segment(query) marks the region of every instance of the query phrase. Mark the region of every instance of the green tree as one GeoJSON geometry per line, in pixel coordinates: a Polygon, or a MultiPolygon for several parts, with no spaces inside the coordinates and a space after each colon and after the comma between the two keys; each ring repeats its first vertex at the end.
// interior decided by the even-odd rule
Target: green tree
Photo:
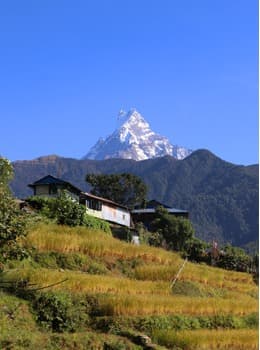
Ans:
{"type": "Polygon", "coordinates": [[[9,192],[9,188],[8,185],[11,180],[12,180],[13,176],[13,168],[10,161],[7,159],[0,156],[0,189],[5,191],[9,192]]]}
{"type": "Polygon", "coordinates": [[[159,206],[156,210],[156,218],[152,221],[150,230],[157,233],[162,236],[166,243],[168,249],[179,251],[183,251],[185,247],[185,243],[193,237],[194,231],[190,221],[188,219],[181,217],[177,217],[172,215],[168,213],[167,209],[159,206]]]}
{"type": "Polygon", "coordinates": [[[147,192],[147,187],[139,177],[129,173],[124,173],[120,174],[86,174],[86,181],[92,186],[91,193],[94,195],[106,198],[125,206],[132,208],[137,204],[141,203],[145,200],[147,192]]]}
{"type": "Polygon", "coordinates": [[[63,190],[58,197],[47,201],[47,208],[43,209],[43,213],[45,209],[47,216],[56,219],[58,224],[62,225],[75,226],[83,225],[84,221],[85,211],[85,207],[72,200],[70,196],[66,194],[63,190]]]}
{"type": "Polygon", "coordinates": [[[210,258],[208,253],[207,252],[208,247],[209,249],[209,244],[204,241],[194,237],[192,237],[192,238],[186,241],[184,247],[184,251],[189,260],[193,261],[200,262],[210,263],[210,258]]]}
{"type": "Polygon", "coordinates": [[[217,261],[217,266],[226,269],[230,270],[234,270],[244,272],[249,272],[252,266],[252,258],[248,255],[245,252],[242,248],[232,246],[229,244],[224,247],[217,261]]]}
{"type": "Polygon", "coordinates": [[[6,159],[0,156],[0,249],[8,243],[15,241],[17,237],[25,234],[25,219],[23,213],[19,209],[12,196],[8,185],[13,176],[13,169],[11,163],[6,159]]]}

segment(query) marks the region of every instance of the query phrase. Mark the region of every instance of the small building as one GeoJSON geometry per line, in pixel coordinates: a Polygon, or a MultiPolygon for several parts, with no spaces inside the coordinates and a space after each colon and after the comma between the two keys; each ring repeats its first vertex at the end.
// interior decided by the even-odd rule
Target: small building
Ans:
{"type": "Polygon", "coordinates": [[[135,209],[131,211],[132,218],[134,223],[141,222],[148,228],[155,217],[156,208],[160,206],[164,208],[168,211],[168,213],[177,217],[180,217],[189,218],[189,212],[186,210],[179,209],[173,208],[157,201],[155,200],[151,200],[146,204],[145,208],[135,208],[135,209]]]}
{"type": "Polygon", "coordinates": [[[82,191],[70,183],[61,179],[52,176],[52,175],[48,175],[28,185],[29,187],[33,189],[33,194],[34,196],[38,196],[57,197],[61,191],[66,191],[67,194],[73,199],[77,201],[79,201],[80,193],[81,195],[82,191]]]}
{"type": "Polygon", "coordinates": [[[108,222],[124,226],[130,227],[131,223],[131,216],[130,211],[126,207],[105,198],[95,196],[89,193],[85,193],[70,183],[61,179],[54,177],[52,175],[48,175],[27,186],[33,189],[33,195],[36,196],[53,197],[57,197],[61,191],[66,191],[67,194],[74,200],[85,206],[87,214],[91,215],[98,218],[108,221],[108,222]]]}
{"type": "Polygon", "coordinates": [[[86,210],[87,214],[94,216],[112,223],[124,226],[131,227],[131,216],[130,212],[127,207],[124,206],[107,199],[93,195],[89,193],[82,193],[80,197],[80,203],[86,206],[86,210]]]}

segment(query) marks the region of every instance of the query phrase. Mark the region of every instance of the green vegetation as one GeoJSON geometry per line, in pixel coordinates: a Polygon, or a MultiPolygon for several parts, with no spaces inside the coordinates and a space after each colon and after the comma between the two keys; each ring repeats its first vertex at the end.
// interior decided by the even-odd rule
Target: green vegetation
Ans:
{"type": "MultiPolygon", "coordinates": [[[[44,202],[39,210],[40,215],[33,214],[22,215],[15,207],[7,185],[11,169],[8,162],[3,160],[1,190],[6,194],[0,203],[3,220],[0,227],[1,263],[0,278],[0,349],[25,349],[32,350],[40,348],[47,350],[58,349],[128,350],[167,349],[185,350],[208,349],[258,349],[258,288],[252,276],[246,272],[238,272],[188,261],[175,284],[172,283],[184,261],[179,252],[150,246],[143,244],[139,246],[119,240],[93,224],[88,226],[85,217],[77,216],[80,211],[65,197],[57,198],[66,207],[60,213],[56,202],[44,202]]],[[[155,223],[156,230],[166,241],[171,249],[187,250],[189,256],[200,257],[204,248],[202,242],[196,240],[188,227],[172,221],[164,212],[160,212],[155,223]],[[174,240],[176,226],[184,232],[184,237],[180,244],[174,240]],[[170,246],[171,239],[176,243],[170,246]],[[173,239],[169,238],[172,230],[173,239]]],[[[242,251],[226,247],[226,269],[235,263],[229,259],[233,252],[236,262],[244,262],[242,251]]],[[[143,243],[147,239],[147,233],[144,228],[140,228],[143,243]]]]}
{"type": "Polygon", "coordinates": [[[137,204],[143,203],[146,198],[147,188],[144,182],[139,177],[134,175],[130,173],[124,173],[120,174],[112,174],[108,175],[98,174],[86,174],[86,180],[92,187],[91,193],[95,195],[109,199],[115,202],[128,207],[133,208],[137,204]]]}
{"type": "Polygon", "coordinates": [[[66,195],[66,192],[61,192],[59,196],[54,198],[35,196],[27,198],[27,202],[42,215],[48,218],[61,225],[74,226],[84,226],[95,229],[102,230],[107,233],[111,234],[111,230],[109,224],[103,220],[94,217],[87,214],[84,206],[72,201],[70,197],[66,195]]]}
{"type": "Polygon", "coordinates": [[[10,193],[8,185],[13,176],[13,172],[12,167],[10,163],[7,159],[0,157],[0,253],[4,254],[5,249],[7,249],[7,246],[14,245],[17,238],[25,234],[25,222],[24,217],[22,213],[15,202],[10,193]]]}
{"type": "Polygon", "coordinates": [[[33,349],[40,343],[43,349],[58,349],[61,345],[65,349],[146,349],[148,345],[144,345],[146,335],[154,345],[154,349],[215,349],[256,349],[258,324],[258,289],[253,280],[251,275],[188,262],[175,285],[171,287],[171,283],[183,262],[181,256],[174,252],[145,245],[138,246],[115,239],[104,232],[91,229],[81,226],[72,227],[50,223],[39,223],[30,228],[27,236],[20,240],[21,247],[31,254],[22,260],[10,258],[5,261],[3,271],[0,276],[1,295],[0,310],[0,325],[3,330],[0,336],[0,348],[33,349]],[[222,338],[217,340],[216,329],[222,338]],[[247,333],[251,340],[245,337],[247,333]],[[32,332],[33,337],[27,336],[32,332]]]}
{"type": "MultiPolygon", "coordinates": [[[[171,250],[180,251],[184,250],[187,241],[193,238],[194,232],[190,221],[182,217],[176,217],[168,213],[167,209],[159,206],[155,212],[155,218],[151,224],[151,230],[153,233],[157,233],[159,242],[161,242],[161,245],[166,247],[171,250]]],[[[154,245],[158,246],[158,242],[154,245]]]]}
{"type": "Polygon", "coordinates": [[[185,159],[180,161],[168,156],[140,162],[135,162],[131,160],[113,159],[102,161],[68,159],[57,157],[56,162],[50,161],[47,157],[39,158],[37,162],[27,161],[13,163],[15,171],[15,178],[11,184],[13,192],[20,198],[27,198],[31,193],[27,185],[42,176],[42,171],[55,175],[59,174],[62,168],[62,176],[66,175],[67,179],[85,191],[90,191],[90,187],[85,181],[85,175],[89,173],[100,174],[123,173],[130,173],[140,177],[149,189],[147,196],[148,200],[155,199],[172,207],[188,210],[190,214],[190,218],[198,238],[211,242],[213,237],[221,245],[231,242],[234,246],[246,247],[254,254],[258,249],[259,217],[258,197],[259,173],[259,165],[241,166],[225,162],[206,150],[198,150],[185,159]]]}

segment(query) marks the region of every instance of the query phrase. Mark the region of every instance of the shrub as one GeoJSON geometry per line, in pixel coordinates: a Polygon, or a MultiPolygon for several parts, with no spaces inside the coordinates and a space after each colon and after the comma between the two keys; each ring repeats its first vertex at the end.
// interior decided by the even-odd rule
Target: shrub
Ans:
{"type": "Polygon", "coordinates": [[[46,207],[48,207],[48,203],[53,199],[46,198],[48,197],[32,196],[27,198],[26,201],[30,206],[39,211],[43,210],[46,207]]]}
{"type": "Polygon", "coordinates": [[[31,206],[40,211],[41,214],[51,219],[55,219],[58,224],[71,226],[75,226],[82,225],[84,220],[85,208],[81,205],[74,201],[67,195],[65,191],[62,191],[58,197],[54,198],[36,197],[38,196],[31,197],[26,200],[31,206]]]}
{"type": "Polygon", "coordinates": [[[2,251],[0,251],[0,261],[3,262],[7,261],[8,260],[21,260],[29,258],[31,256],[31,252],[27,249],[18,244],[16,241],[9,241],[4,247],[2,251]]]}
{"type": "Polygon", "coordinates": [[[44,216],[50,219],[55,219],[58,224],[72,226],[86,226],[86,227],[104,231],[105,232],[111,234],[110,225],[105,221],[87,214],[84,206],[72,200],[65,192],[61,192],[60,196],[56,198],[52,198],[40,197],[36,196],[30,197],[26,200],[29,204],[37,210],[44,216]]]}
{"type": "Polygon", "coordinates": [[[190,261],[210,263],[210,258],[206,251],[209,246],[206,242],[194,237],[186,241],[184,247],[184,252],[190,261]]]}
{"type": "Polygon", "coordinates": [[[36,319],[39,324],[46,328],[55,332],[62,332],[66,331],[73,332],[78,329],[82,325],[86,325],[88,322],[88,317],[85,310],[84,306],[78,302],[73,302],[70,295],[66,293],[58,293],[48,292],[46,293],[41,293],[34,298],[33,305],[33,309],[36,314],[36,319]]]}
{"type": "Polygon", "coordinates": [[[53,207],[52,209],[55,214],[56,220],[57,218],[57,223],[62,225],[75,226],[82,225],[84,221],[85,208],[81,205],[76,202],[74,202],[71,198],[67,196],[65,192],[62,192],[60,196],[53,200],[53,207]]]}
{"type": "Polygon", "coordinates": [[[90,228],[98,230],[101,230],[109,234],[111,234],[111,232],[110,225],[105,221],[94,217],[85,213],[83,218],[83,222],[82,224],[87,227],[90,228]]]}
{"type": "Polygon", "coordinates": [[[249,272],[252,264],[252,259],[245,252],[242,248],[234,247],[230,245],[227,245],[219,256],[217,260],[217,266],[228,270],[233,270],[243,272],[249,272]]]}
{"type": "Polygon", "coordinates": [[[24,214],[20,211],[12,197],[5,191],[0,188],[0,248],[6,244],[11,241],[15,241],[19,236],[25,235],[26,229],[26,223],[24,214]]]}

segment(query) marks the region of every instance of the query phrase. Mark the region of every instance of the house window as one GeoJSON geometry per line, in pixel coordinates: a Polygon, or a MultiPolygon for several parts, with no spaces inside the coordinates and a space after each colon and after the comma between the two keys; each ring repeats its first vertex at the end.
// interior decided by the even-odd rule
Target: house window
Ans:
{"type": "Polygon", "coordinates": [[[91,199],[89,201],[88,199],[86,203],[88,208],[93,210],[100,211],[102,210],[102,202],[97,200],[91,199]]]}

